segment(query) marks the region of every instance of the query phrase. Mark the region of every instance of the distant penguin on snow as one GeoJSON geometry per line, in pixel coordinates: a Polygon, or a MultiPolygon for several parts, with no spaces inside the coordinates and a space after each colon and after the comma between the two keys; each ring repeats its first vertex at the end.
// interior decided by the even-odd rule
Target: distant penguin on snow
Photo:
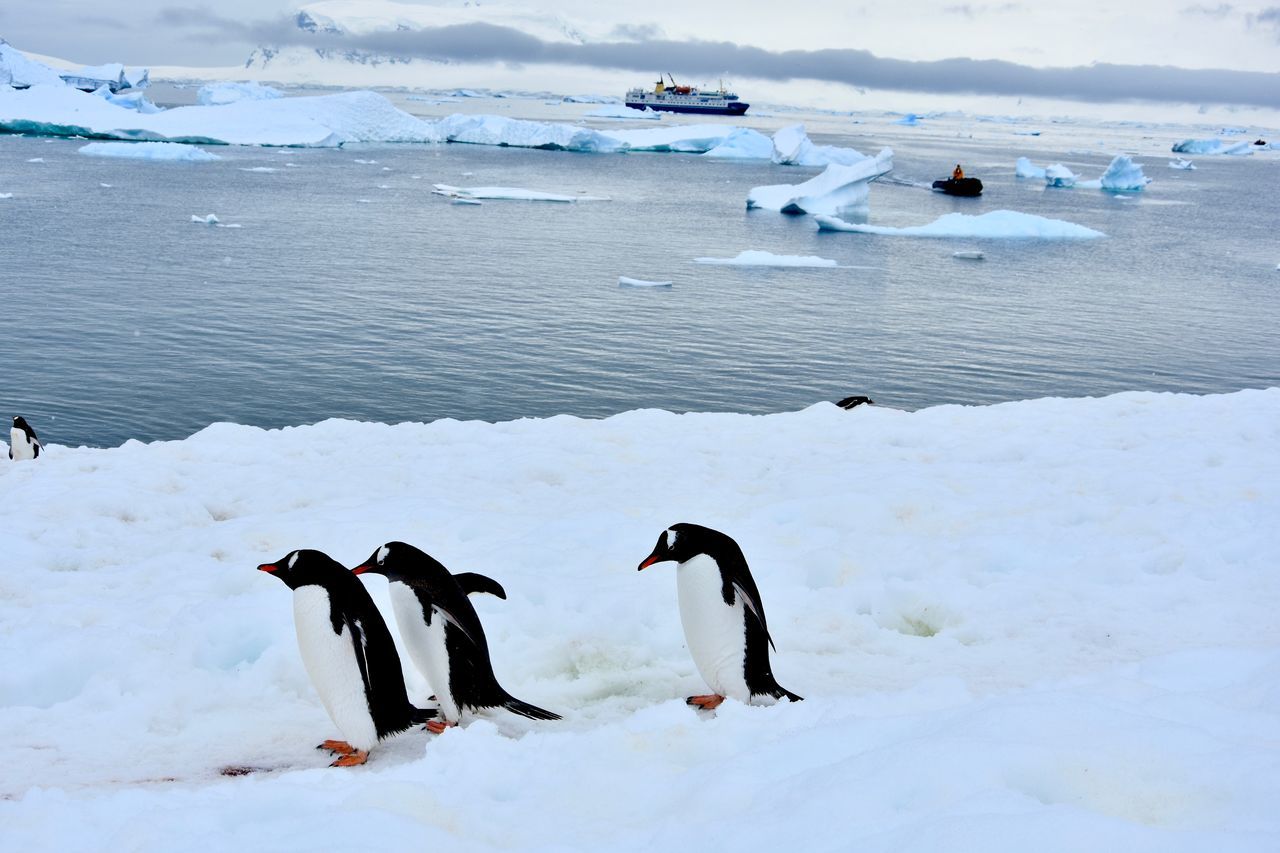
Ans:
{"type": "Polygon", "coordinates": [[[770,636],[760,595],[739,545],[728,535],[696,524],[680,523],[663,532],[649,557],[640,563],[638,571],[665,560],[677,562],[678,601],[687,645],[700,674],[714,693],[689,697],[686,703],[708,710],[718,707],[727,696],[746,703],[782,699],[800,702],[803,698],[779,686],[772,672],[769,657],[770,636]]]}
{"type": "Polygon", "coordinates": [[[380,740],[431,718],[436,713],[413,707],[408,700],[399,658],[391,634],[370,595],[345,567],[316,550],[296,550],[274,563],[261,564],[258,568],[279,578],[293,590],[295,627],[302,660],[322,703],[345,740],[327,740],[318,746],[340,756],[331,766],[350,766],[366,763],[370,749],[380,740]]]}
{"type": "Polygon", "coordinates": [[[22,416],[14,416],[9,451],[9,459],[17,461],[33,459],[39,456],[43,448],[34,431],[22,416]]]}
{"type": "Polygon", "coordinates": [[[365,562],[352,570],[354,574],[375,573],[388,577],[391,600],[401,636],[412,660],[435,693],[443,720],[429,722],[426,727],[437,734],[460,722],[462,711],[500,707],[531,719],[556,720],[561,716],[514,698],[499,685],[493,671],[483,626],[467,596],[468,592],[503,592],[498,583],[478,574],[453,575],[441,563],[415,547],[402,542],[389,542],[375,551],[365,562]]]}

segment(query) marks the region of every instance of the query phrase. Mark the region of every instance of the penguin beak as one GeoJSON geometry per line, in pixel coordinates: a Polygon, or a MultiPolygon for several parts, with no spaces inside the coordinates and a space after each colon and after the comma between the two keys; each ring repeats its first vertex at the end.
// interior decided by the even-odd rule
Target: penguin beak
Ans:
{"type": "Polygon", "coordinates": [[[270,563],[258,565],[258,570],[269,573],[274,573],[280,569],[280,565],[270,563]]]}
{"type": "Polygon", "coordinates": [[[350,570],[356,575],[360,575],[368,572],[372,570],[373,566],[368,563],[364,563],[350,570]]]}
{"type": "Polygon", "coordinates": [[[640,571],[656,563],[663,561],[665,558],[655,553],[646,558],[638,567],[636,571],[640,571]]]}

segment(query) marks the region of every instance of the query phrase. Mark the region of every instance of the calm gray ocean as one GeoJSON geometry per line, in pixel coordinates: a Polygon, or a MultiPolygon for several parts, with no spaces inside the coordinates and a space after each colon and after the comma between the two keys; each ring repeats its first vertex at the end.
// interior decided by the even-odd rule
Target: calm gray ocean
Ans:
{"type": "MultiPolygon", "coordinates": [[[[793,409],[857,392],[905,408],[1139,390],[1218,392],[1280,384],[1279,159],[1201,158],[1196,172],[1174,172],[1163,155],[1139,157],[1155,182],[1137,198],[1090,190],[1055,191],[1012,177],[1020,143],[935,136],[882,140],[895,148],[896,176],[918,181],[941,177],[959,160],[988,187],[980,200],[953,199],[910,186],[878,183],[872,188],[870,221],[890,225],[924,224],[945,213],[1009,209],[1069,220],[1108,234],[1094,241],[949,240],[818,233],[811,219],[744,209],[753,185],[800,182],[820,170],[665,154],[598,155],[470,146],[363,146],[338,150],[214,149],[223,159],[203,165],[96,159],[77,153],[84,141],[0,136],[0,226],[0,363],[4,369],[1,414],[24,414],[47,442],[107,446],[125,441],[182,438],[216,420],[275,427],[341,417],[383,421],[606,415],[639,407],[760,413],[793,409]],[[433,182],[606,195],[613,200],[569,205],[504,201],[461,207],[429,193],[433,182]],[[698,265],[695,257],[731,257],[746,249],[836,259],[840,269],[769,269],[698,265]],[[673,280],[670,291],[620,289],[617,276],[673,280]],[[190,217],[213,212],[232,229],[193,224],[190,217]],[[984,261],[955,260],[952,251],[983,248],[984,261]]],[[[1109,152],[1054,151],[1039,140],[1038,164],[1063,160],[1085,178],[1098,177],[1109,152]]],[[[814,134],[815,140],[877,151],[878,139],[814,134]]]]}

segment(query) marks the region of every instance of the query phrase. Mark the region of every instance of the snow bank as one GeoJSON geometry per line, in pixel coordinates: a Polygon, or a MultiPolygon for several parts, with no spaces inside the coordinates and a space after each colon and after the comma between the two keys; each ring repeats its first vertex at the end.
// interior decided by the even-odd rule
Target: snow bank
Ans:
{"type": "MultiPolygon", "coordinates": [[[[8,850],[323,850],[681,850],[712,834],[724,849],[907,851],[1272,851],[1279,849],[1280,729],[1280,576],[1274,571],[1275,530],[1280,529],[1280,389],[1207,397],[1143,394],[903,412],[875,405],[844,411],[830,404],[764,417],[633,412],[609,419],[383,425],[333,421],[274,432],[220,423],[184,441],[96,450],[52,446],[38,464],[0,465],[0,501],[41,511],[9,514],[0,530],[0,643],[11,652],[0,672],[0,720],[9,759],[0,766],[0,814],[8,850]],[[319,547],[350,566],[391,536],[416,542],[456,571],[480,571],[502,582],[510,599],[476,598],[499,677],[514,694],[567,715],[560,723],[537,723],[494,715],[436,738],[414,730],[378,746],[365,768],[329,770],[314,744],[334,733],[297,655],[289,592],[253,567],[299,546],[319,547]],[[634,571],[665,526],[686,519],[728,531],[744,548],[768,614],[777,678],[807,700],[768,708],[726,703],[711,717],[686,708],[682,697],[704,689],[684,646],[672,565],[634,571]],[[224,767],[263,768],[243,778],[220,776],[224,767]]],[[[396,634],[384,580],[367,582],[396,634]]],[[[425,683],[409,671],[410,696],[425,701],[425,683]]]]}
{"type": "Polygon", "coordinates": [[[283,98],[284,94],[281,90],[252,81],[244,82],[226,82],[212,83],[201,86],[197,92],[197,104],[209,106],[224,105],[244,100],[270,100],[283,98]]]}
{"type": "Polygon", "coordinates": [[[156,161],[168,161],[203,162],[221,160],[219,156],[195,146],[156,142],[101,142],[88,144],[78,149],[80,153],[88,156],[137,159],[156,161]]]}
{"type": "Polygon", "coordinates": [[[766,251],[754,250],[745,250],[735,257],[729,258],[701,257],[694,259],[696,263],[714,265],[784,267],[838,267],[838,261],[813,256],[777,255],[766,251]]]}
{"type": "Polygon", "coordinates": [[[1057,188],[1069,188],[1075,185],[1077,177],[1069,168],[1060,163],[1049,166],[1045,170],[1045,176],[1046,186],[1057,188]]]}
{"type": "Polygon", "coordinates": [[[979,215],[969,215],[958,213],[947,214],[926,225],[901,228],[852,223],[829,216],[816,216],[820,230],[853,232],[882,235],[903,236],[980,238],[1090,239],[1106,236],[1100,232],[1072,223],[1009,210],[998,210],[979,215]]]}
{"type": "Polygon", "coordinates": [[[1044,180],[1046,177],[1046,169],[1044,168],[1035,166],[1027,157],[1019,157],[1016,162],[1015,169],[1015,176],[1019,178],[1044,180]]]}
{"type": "Polygon", "coordinates": [[[705,152],[702,156],[713,158],[734,159],[752,159],[767,160],[771,158],[774,148],[774,143],[770,138],[752,129],[737,128],[714,147],[705,152]]]}
{"type": "Polygon", "coordinates": [[[1212,155],[1247,155],[1252,153],[1252,145],[1247,141],[1231,143],[1218,139],[1187,139],[1173,145],[1171,150],[1175,153],[1201,154],[1212,155]]]}
{"type": "Polygon", "coordinates": [[[1144,175],[1142,167],[1126,155],[1118,155],[1111,162],[1099,180],[1102,189],[1117,192],[1133,192],[1142,191],[1152,180],[1144,175]]]}
{"type": "Polygon", "coordinates": [[[601,106],[600,108],[584,113],[584,117],[595,118],[626,119],[631,120],[660,120],[662,117],[661,113],[646,109],[636,109],[620,104],[601,106]]]}
{"type": "Polygon", "coordinates": [[[869,184],[871,180],[890,171],[892,167],[892,149],[885,148],[874,158],[866,158],[853,165],[830,164],[820,175],[798,185],[772,185],[753,188],[748,194],[747,209],[759,208],[794,214],[808,213],[833,215],[866,209],[868,204],[869,184]]]}
{"type": "Polygon", "coordinates": [[[865,155],[851,148],[815,145],[808,139],[803,123],[782,128],[774,134],[772,158],[774,162],[782,165],[825,166],[833,164],[852,165],[870,159],[865,155]]]}

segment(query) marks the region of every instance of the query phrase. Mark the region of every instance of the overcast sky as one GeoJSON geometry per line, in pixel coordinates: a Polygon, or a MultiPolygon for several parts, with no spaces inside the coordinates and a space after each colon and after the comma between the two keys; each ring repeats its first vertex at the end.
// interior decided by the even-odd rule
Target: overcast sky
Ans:
{"type": "MultiPolygon", "coordinates": [[[[587,44],[579,45],[526,35],[527,28],[475,26],[433,32],[318,36],[296,30],[292,16],[303,3],[274,0],[220,0],[206,4],[173,0],[123,0],[114,4],[83,0],[0,0],[0,35],[23,50],[90,63],[120,60],[132,65],[240,65],[259,44],[314,44],[461,60],[522,63],[532,76],[542,62],[649,71],[655,67],[697,76],[819,79],[859,86],[908,88],[919,91],[1046,95],[1092,100],[1127,98],[1219,100],[1280,108],[1280,0],[1229,3],[1138,0],[1077,0],[1073,2],[920,0],[904,3],[652,0],[606,3],[571,0],[505,3],[563,21],[586,36],[587,44]]],[[[316,6],[319,10],[383,16],[383,0],[332,0],[316,6]]],[[[461,6],[461,1],[438,0],[416,6],[461,6]]]]}

